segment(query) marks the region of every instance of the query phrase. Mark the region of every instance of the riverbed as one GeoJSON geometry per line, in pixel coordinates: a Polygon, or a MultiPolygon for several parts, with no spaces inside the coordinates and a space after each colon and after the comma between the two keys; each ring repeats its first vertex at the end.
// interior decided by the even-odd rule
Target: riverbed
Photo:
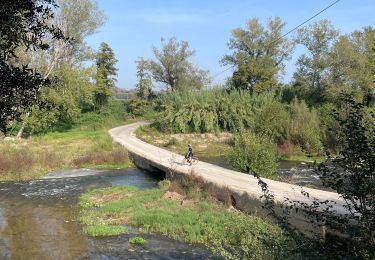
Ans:
{"type": "Polygon", "coordinates": [[[115,170],[102,170],[81,169],[54,172],[46,175],[44,179],[21,183],[0,183],[0,259],[204,259],[211,258],[212,254],[207,248],[197,245],[190,245],[184,242],[169,239],[163,236],[151,234],[138,234],[137,228],[130,228],[130,233],[114,237],[98,238],[91,238],[84,234],[81,226],[77,221],[79,210],[77,204],[80,194],[93,189],[107,187],[115,185],[134,186],[140,189],[148,189],[156,187],[161,177],[137,169],[115,170]],[[128,239],[135,236],[141,236],[148,241],[144,246],[129,245],[128,239]]]}

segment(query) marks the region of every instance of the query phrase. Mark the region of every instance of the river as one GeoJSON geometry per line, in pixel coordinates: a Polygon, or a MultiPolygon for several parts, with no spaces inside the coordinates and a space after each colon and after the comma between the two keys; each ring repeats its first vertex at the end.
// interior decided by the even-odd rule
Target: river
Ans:
{"type": "Polygon", "coordinates": [[[77,206],[79,195],[84,192],[95,188],[108,187],[114,185],[129,185],[144,189],[155,188],[159,179],[149,173],[137,169],[115,170],[95,170],[82,169],[78,170],[66,170],[48,174],[44,179],[21,183],[0,182],[0,259],[101,259],[206,259],[212,256],[209,250],[203,246],[191,245],[181,241],[172,240],[162,236],[151,234],[141,234],[148,242],[143,246],[129,245],[128,238],[139,235],[136,228],[132,228],[130,233],[114,237],[98,238],[92,238],[87,236],[82,232],[82,228],[77,221],[79,210],[77,206]]]}

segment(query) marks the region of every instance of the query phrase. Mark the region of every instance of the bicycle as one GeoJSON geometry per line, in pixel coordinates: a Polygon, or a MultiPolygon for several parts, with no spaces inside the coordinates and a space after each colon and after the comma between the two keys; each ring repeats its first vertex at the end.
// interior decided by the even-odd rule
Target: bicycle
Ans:
{"type": "Polygon", "coordinates": [[[194,157],[191,157],[190,161],[188,161],[188,158],[184,157],[182,162],[184,165],[187,161],[190,165],[190,166],[195,165],[198,163],[198,158],[196,156],[192,156],[194,157]]]}

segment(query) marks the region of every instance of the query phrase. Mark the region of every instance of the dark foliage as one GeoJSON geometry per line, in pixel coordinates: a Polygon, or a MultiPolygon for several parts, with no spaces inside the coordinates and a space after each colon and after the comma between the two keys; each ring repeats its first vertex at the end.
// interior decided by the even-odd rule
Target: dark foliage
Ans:
{"type": "MultiPolygon", "coordinates": [[[[357,103],[351,95],[343,95],[341,99],[346,106],[341,109],[340,113],[336,112],[335,117],[341,128],[337,130],[336,134],[341,144],[341,150],[339,156],[334,159],[330,158],[325,162],[316,167],[316,171],[320,176],[324,185],[336,191],[345,201],[345,212],[337,212],[336,202],[328,200],[320,201],[312,198],[310,202],[304,202],[287,198],[282,206],[283,214],[277,212],[274,197],[267,184],[259,178],[258,173],[253,175],[258,178],[265,203],[264,207],[284,225],[290,231],[294,229],[289,223],[288,218],[291,210],[302,213],[312,224],[318,227],[327,226],[349,237],[343,238],[337,237],[332,240],[301,240],[301,243],[305,243],[302,254],[316,257],[323,256],[329,258],[336,257],[366,259],[372,259],[375,255],[375,134],[374,114],[366,112],[364,103],[357,103]]],[[[302,189],[301,194],[310,199],[309,193],[302,189]]]]}
{"type": "Polygon", "coordinates": [[[26,65],[21,66],[17,64],[16,48],[20,47],[25,47],[28,49],[39,49],[46,50],[49,46],[42,41],[48,35],[56,38],[63,39],[63,36],[60,30],[48,24],[47,21],[53,17],[53,8],[57,8],[53,0],[2,0],[0,7],[0,92],[0,131],[6,132],[8,122],[16,118],[26,108],[35,102],[40,86],[47,82],[40,74],[32,70],[26,65]]]}

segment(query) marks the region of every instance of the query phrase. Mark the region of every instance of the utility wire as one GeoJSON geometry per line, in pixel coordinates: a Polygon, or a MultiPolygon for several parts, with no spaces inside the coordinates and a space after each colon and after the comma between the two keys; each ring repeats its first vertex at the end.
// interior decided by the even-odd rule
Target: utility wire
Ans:
{"type": "MultiPolygon", "coordinates": [[[[337,0],[331,4],[309,18],[295,27],[284,34],[270,43],[269,45],[270,45],[278,41],[297,29],[310,21],[322,13],[336,4],[342,0],[337,0]]],[[[225,72],[235,67],[237,65],[233,65],[220,72],[215,74],[212,78],[213,79],[225,72]]]]}

